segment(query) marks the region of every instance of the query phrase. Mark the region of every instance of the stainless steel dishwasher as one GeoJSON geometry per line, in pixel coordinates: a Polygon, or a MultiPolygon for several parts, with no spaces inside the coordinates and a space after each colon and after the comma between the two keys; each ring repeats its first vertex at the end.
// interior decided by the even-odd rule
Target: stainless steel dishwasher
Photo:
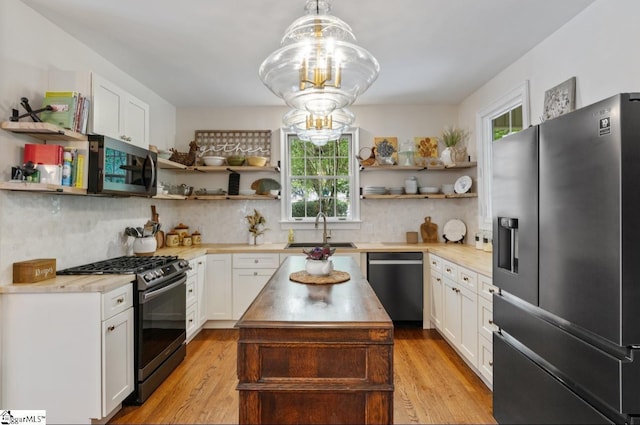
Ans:
{"type": "Polygon", "coordinates": [[[393,322],[414,322],[423,320],[423,252],[373,252],[367,254],[367,266],[368,280],[393,322]]]}

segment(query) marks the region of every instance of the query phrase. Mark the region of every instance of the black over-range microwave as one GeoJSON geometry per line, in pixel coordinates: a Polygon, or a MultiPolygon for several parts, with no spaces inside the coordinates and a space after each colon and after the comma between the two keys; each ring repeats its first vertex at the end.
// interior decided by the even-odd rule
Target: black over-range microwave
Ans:
{"type": "Polygon", "coordinates": [[[148,150],[119,140],[100,135],[89,135],[88,194],[104,194],[120,196],[155,196],[157,192],[157,153],[148,150]]]}

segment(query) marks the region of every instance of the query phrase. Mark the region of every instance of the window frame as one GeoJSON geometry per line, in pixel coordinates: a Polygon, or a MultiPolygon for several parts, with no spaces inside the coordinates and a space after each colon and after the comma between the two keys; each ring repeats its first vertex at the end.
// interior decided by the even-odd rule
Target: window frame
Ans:
{"type": "MultiPolygon", "coordinates": [[[[285,128],[281,128],[280,135],[280,149],[282,161],[280,165],[281,179],[281,216],[280,223],[282,229],[310,229],[315,228],[315,217],[295,218],[291,217],[291,213],[292,201],[290,183],[291,176],[290,171],[290,161],[291,157],[289,147],[289,137],[294,137],[297,135],[285,128]]],[[[351,142],[349,148],[349,173],[350,195],[349,197],[351,218],[345,218],[327,217],[327,227],[331,229],[360,229],[361,220],[360,213],[359,164],[356,158],[356,153],[359,148],[359,128],[354,128],[343,134],[351,136],[351,142]]]]}
{"type": "Polygon", "coordinates": [[[478,228],[483,231],[492,231],[491,181],[492,171],[492,145],[493,141],[492,120],[522,105],[522,125],[524,130],[530,126],[529,81],[525,81],[498,99],[479,111],[476,115],[476,132],[478,139],[478,171],[479,195],[478,228]]]}

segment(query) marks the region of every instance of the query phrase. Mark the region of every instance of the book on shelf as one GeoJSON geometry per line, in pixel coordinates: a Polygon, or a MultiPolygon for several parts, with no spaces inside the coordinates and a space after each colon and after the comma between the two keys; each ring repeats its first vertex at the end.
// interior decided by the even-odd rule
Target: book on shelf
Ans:
{"type": "Polygon", "coordinates": [[[40,117],[43,122],[47,122],[66,129],[85,134],[87,125],[89,103],[88,99],[79,92],[71,91],[46,91],[44,97],[43,102],[43,106],[50,106],[54,109],[50,111],[43,111],[40,117]]]}

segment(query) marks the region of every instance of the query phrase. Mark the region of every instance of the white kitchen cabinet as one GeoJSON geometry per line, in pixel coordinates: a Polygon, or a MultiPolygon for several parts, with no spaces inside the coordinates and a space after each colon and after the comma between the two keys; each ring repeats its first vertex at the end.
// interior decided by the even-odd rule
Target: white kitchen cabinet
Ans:
{"type": "Polygon", "coordinates": [[[49,423],[89,423],[92,419],[105,421],[118,410],[121,403],[134,389],[133,345],[134,341],[133,291],[131,283],[106,293],[92,292],[64,293],[10,293],[2,295],[3,371],[1,405],[17,409],[46,409],[49,423]]]}
{"type": "Polygon", "coordinates": [[[488,340],[483,337],[479,337],[478,362],[478,367],[481,377],[490,389],[493,389],[493,357],[492,340],[488,340]]]}
{"type": "Polygon", "coordinates": [[[233,284],[232,291],[232,316],[233,320],[238,320],[253,301],[279,266],[279,255],[270,253],[252,253],[248,254],[232,254],[232,280],[233,284]]]}
{"type": "Polygon", "coordinates": [[[443,289],[444,291],[444,318],[443,329],[445,336],[458,350],[467,359],[469,363],[475,367],[477,366],[477,353],[478,337],[477,314],[477,294],[473,292],[459,283],[445,277],[443,289]]]}
{"type": "Polygon", "coordinates": [[[479,336],[478,341],[478,368],[483,379],[489,388],[493,388],[493,334],[498,328],[493,322],[493,310],[492,297],[493,293],[497,291],[497,287],[493,286],[491,278],[478,273],[478,295],[478,332],[479,336]]]}
{"type": "Polygon", "coordinates": [[[231,274],[232,264],[231,254],[210,254],[206,256],[206,320],[232,320],[232,278],[231,274]]]}
{"type": "Polygon", "coordinates": [[[444,298],[443,275],[443,260],[439,257],[433,254],[428,254],[428,271],[430,287],[428,293],[430,294],[429,301],[429,318],[434,327],[443,333],[444,298]]]}
{"type": "Polygon", "coordinates": [[[188,342],[194,337],[202,327],[206,319],[206,290],[205,286],[206,272],[206,256],[201,256],[189,261],[191,269],[187,272],[186,293],[186,337],[188,342]]]}
{"type": "Polygon", "coordinates": [[[149,105],[133,96],[113,83],[94,73],[92,77],[92,133],[104,135],[121,140],[143,148],[148,148],[149,142],[149,105]]]}

